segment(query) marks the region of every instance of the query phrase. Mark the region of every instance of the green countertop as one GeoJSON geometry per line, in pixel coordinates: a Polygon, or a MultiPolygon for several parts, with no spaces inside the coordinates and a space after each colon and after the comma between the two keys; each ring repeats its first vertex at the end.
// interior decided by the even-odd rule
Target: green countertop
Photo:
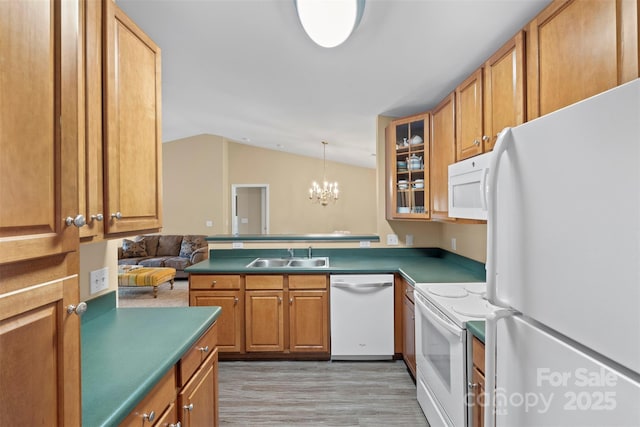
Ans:
{"type": "MultiPolygon", "coordinates": [[[[210,258],[185,269],[189,273],[204,274],[208,273],[227,274],[235,273],[272,274],[348,274],[371,273],[399,273],[411,284],[422,283],[472,282],[485,280],[485,271],[484,264],[437,248],[400,248],[396,249],[378,248],[350,249],[313,249],[312,257],[329,257],[329,267],[312,269],[292,268],[246,268],[246,265],[258,257],[288,257],[287,249],[210,250],[210,258]]],[[[306,249],[295,249],[295,256],[306,256],[306,249]]]]}
{"type": "Polygon", "coordinates": [[[82,424],[86,427],[118,425],[166,373],[214,322],[220,314],[221,307],[173,307],[151,308],[115,308],[115,291],[89,302],[89,309],[82,321],[81,332],[82,368],[82,424]]]}
{"type": "Polygon", "coordinates": [[[357,235],[334,233],[329,234],[318,234],[274,235],[252,234],[254,235],[217,235],[209,236],[205,239],[210,242],[291,242],[295,241],[314,242],[325,242],[329,241],[340,242],[367,241],[379,242],[379,235],[357,235]]]}
{"type": "Polygon", "coordinates": [[[467,324],[467,330],[472,333],[472,335],[476,337],[483,343],[485,342],[485,321],[468,321],[467,324]]]}

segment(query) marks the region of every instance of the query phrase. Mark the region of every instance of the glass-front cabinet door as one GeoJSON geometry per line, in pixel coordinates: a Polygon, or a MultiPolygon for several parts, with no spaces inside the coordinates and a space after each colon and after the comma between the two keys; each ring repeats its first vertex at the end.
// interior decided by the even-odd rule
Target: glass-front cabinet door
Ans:
{"type": "Polygon", "coordinates": [[[393,121],[386,129],[386,176],[387,180],[386,203],[386,219],[429,219],[429,163],[429,113],[421,114],[393,121]]]}

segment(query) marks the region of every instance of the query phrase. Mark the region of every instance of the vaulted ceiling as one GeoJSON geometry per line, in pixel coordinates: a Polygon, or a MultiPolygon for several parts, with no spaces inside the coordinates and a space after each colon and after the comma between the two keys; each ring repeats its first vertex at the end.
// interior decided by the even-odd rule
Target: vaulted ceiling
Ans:
{"type": "Polygon", "coordinates": [[[337,48],[327,49],[315,45],[305,34],[298,20],[293,0],[117,0],[118,5],[162,48],[163,142],[200,134],[216,134],[242,143],[314,157],[322,157],[322,140],[329,142],[326,159],[367,167],[375,167],[376,115],[400,117],[430,109],[541,10],[550,0],[368,0],[361,22],[349,40],[337,48]]]}

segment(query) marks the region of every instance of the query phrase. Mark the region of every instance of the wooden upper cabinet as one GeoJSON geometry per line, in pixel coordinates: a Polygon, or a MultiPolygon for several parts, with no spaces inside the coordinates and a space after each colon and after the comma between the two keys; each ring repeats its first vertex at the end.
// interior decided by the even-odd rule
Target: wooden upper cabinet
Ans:
{"type": "Polygon", "coordinates": [[[455,94],[451,93],[435,108],[431,111],[431,169],[430,173],[431,193],[431,215],[432,219],[449,219],[448,214],[448,166],[456,161],[456,149],[455,132],[456,128],[455,111],[455,94]]]}
{"type": "Polygon", "coordinates": [[[78,113],[77,90],[77,36],[78,4],[74,2],[27,2],[1,1],[0,6],[0,51],[2,55],[2,77],[0,83],[0,158],[0,264],[75,251],[78,247],[78,228],[64,224],[66,216],[74,218],[78,215],[77,190],[77,128],[78,113]]]}
{"type": "Polygon", "coordinates": [[[556,0],[540,13],[527,27],[527,116],[530,120],[607,90],[638,77],[638,29],[637,0],[556,0]]]}
{"type": "Polygon", "coordinates": [[[429,219],[429,168],[430,162],[429,141],[430,135],[429,131],[430,119],[429,113],[422,113],[417,115],[395,120],[386,128],[386,179],[387,183],[386,200],[386,219],[429,219]]]}
{"type": "Polygon", "coordinates": [[[465,159],[474,156],[483,152],[483,70],[481,68],[476,71],[455,89],[456,99],[456,123],[457,161],[465,159]]]}
{"type": "Polygon", "coordinates": [[[78,194],[79,212],[86,217],[86,225],[80,228],[80,236],[83,241],[90,241],[101,238],[103,234],[104,215],[103,208],[103,171],[102,138],[103,134],[102,121],[102,6],[101,2],[93,1],[87,1],[82,3],[80,26],[82,36],[79,52],[79,78],[78,93],[79,97],[78,148],[78,194]]]}
{"type": "Polygon", "coordinates": [[[130,233],[145,230],[159,229],[162,225],[161,202],[162,189],[161,184],[161,59],[159,47],[147,36],[111,1],[105,1],[105,28],[106,58],[104,80],[106,98],[104,120],[105,190],[105,234],[130,233]]]}
{"type": "Polygon", "coordinates": [[[525,119],[525,93],[524,70],[524,32],[521,31],[488,59],[484,66],[484,133],[488,138],[484,143],[484,152],[492,150],[496,142],[498,133],[506,127],[512,127],[524,123],[525,119]]]}

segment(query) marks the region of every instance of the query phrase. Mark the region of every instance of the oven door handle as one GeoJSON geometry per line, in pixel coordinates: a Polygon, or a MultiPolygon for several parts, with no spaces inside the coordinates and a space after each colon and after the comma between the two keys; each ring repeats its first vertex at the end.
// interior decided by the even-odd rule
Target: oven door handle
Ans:
{"type": "Polygon", "coordinates": [[[416,299],[418,309],[422,314],[430,319],[435,321],[438,325],[444,328],[448,331],[453,334],[461,340],[463,335],[463,330],[456,325],[448,319],[442,315],[431,310],[420,298],[416,299]]]}

